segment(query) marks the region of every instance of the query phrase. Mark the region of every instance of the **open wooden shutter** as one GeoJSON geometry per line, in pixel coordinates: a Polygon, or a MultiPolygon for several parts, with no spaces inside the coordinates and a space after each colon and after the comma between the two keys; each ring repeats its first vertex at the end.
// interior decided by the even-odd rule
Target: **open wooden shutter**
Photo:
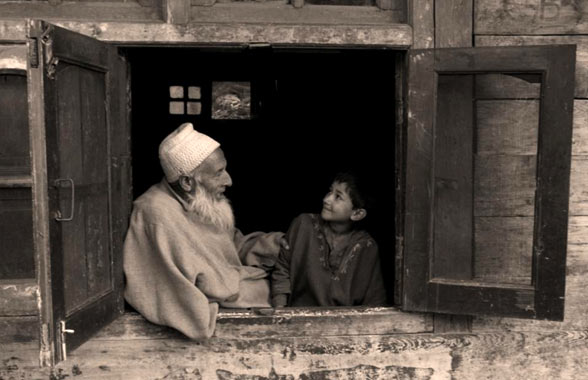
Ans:
{"type": "Polygon", "coordinates": [[[459,314],[481,314],[559,320],[564,317],[565,272],[575,57],[575,46],[534,46],[530,47],[514,47],[414,50],[408,54],[408,113],[406,160],[405,242],[403,274],[403,309],[409,310],[459,314]]]}
{"type": "Polygon", "coordinates": [[[119,157],[124,157],[128,141],[124,107],[125,66],[116,53],[114,48],[96,40],[40,21],[31,21],[29,25],[29,47],[28,86],[33,170],[34,238],[41,297],[41,344],[43,365],[65,359],[67,351],[74,349],[123,311],[123,284],[121,247],[124,209],[120,209],[118,199],[125,196],[120,187],[125,168],[119,157]]]}

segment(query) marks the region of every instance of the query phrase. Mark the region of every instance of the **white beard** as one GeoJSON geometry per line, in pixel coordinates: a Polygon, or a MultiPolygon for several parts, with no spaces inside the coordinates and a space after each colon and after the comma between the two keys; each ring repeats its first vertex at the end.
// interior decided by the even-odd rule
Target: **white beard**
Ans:
{"type": "Polygon", "coordinates": [[[222,230],[231,231],[234,229],[234,216],[232,208],[228,199],[225,197],[217,199],[213,196],[202,186],[198,184],[194,195],[189,203],[189,210],[198,215],[203,222],[210,224],[222,230]]]}

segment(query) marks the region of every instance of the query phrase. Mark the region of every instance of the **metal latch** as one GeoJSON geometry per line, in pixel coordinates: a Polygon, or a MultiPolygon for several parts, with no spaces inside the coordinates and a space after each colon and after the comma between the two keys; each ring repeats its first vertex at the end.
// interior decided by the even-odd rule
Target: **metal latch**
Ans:
{"type": "Polygon", "coordinates": [[[66,347],[65,334],[71,334],[75,333],[75,330],[66,328],[66,322],[62,320],[60,323],[61,344],[61,355],[63,360],[67,360],[67,354],[66,347]]]}

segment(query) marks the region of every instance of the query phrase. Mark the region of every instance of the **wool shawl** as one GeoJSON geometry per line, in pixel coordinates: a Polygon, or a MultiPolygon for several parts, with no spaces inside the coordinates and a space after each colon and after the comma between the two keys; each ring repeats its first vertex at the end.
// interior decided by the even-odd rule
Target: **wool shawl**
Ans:
{"type": "Polygon", "coordinates": [[[386,304],[386,293],[381,268],[377,244],[365,230],[351,230],[347,246],[339,251],[339,257],[333,257],[336,253],[331,251],[325,236],[326,223],[318,214],[302,214],[293,220],[286,235],[290,247],[289,251],[282,249],[272,274],[272,297],[276,300],[282,295],[287,295],[288,306],[356,306],[361,305],[380,306],[386,304]]]}
{"type": "Polygon", "coordinates": [[[279,251],[279,240],[284,233],[254,233],[244,236],[239,230],[225,231],[203,222],[196,213],[188,211],[188,206],[171,188],[164,180],[149,189],[134,202],[129,228],[125,239],[123,264],[126,279],[125,294],[126,301],[151,322],[172,327],[194,339],[211,337],[214,331],[219,306],[230,308],[269,307],[269,296],[268,269],[272,267],[279,251]]]}

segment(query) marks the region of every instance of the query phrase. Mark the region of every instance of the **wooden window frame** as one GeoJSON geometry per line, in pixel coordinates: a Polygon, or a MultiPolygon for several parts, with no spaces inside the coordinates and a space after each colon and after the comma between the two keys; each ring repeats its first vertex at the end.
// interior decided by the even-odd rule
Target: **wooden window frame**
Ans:
{"type": "MultiPolygon", "coordinates": [[[[407,232],[404,259],[404,283],[403,306],[405,310],[473,315],[479,314],[555,320],[563,320],[565,288],[565,261],[567,242],[567,224],[568,212],[575,53],[575,45],[541,46],[414,50],[409,53],[408,98],[406,206],[405,227],[407,232]],[[537,163],[537,184],[534,220],[532,285],[487,284],[468,281],[433,279],[431,262],[435,243],[434,231],[435,171],[436,102],[437,76],[444,73],[455,74],[496,73],[538,73],[542,75],[542,85],[537,163]]],[[[463,254],[472,257],[472,250],[463,254]]]]}

